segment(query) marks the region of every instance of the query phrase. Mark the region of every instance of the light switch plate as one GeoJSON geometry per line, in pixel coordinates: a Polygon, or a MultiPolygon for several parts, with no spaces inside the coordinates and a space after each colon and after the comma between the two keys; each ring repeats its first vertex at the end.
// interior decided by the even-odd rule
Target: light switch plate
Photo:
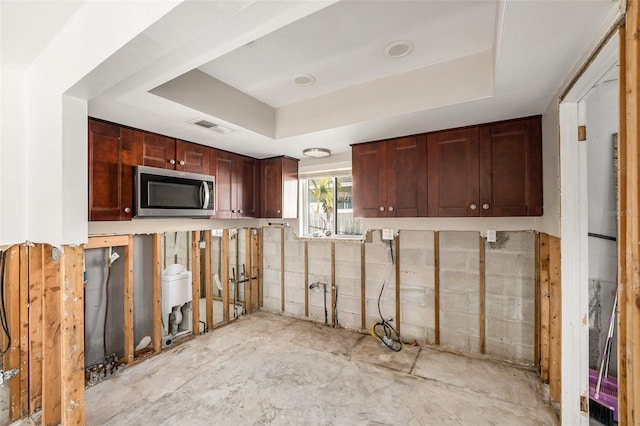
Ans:
{"type": "Polygon", "coordinates": [[[382,239],[386,241],[395,239],[394,238],[394,234],[393,229],[383,229],[382,232],[382,239]]]}
{"type": "Polygon", "coordinates": [[[495,243],[496,241],[496,230],[487,230],[486,234],[487,242],[491,243],[495,243]]]}

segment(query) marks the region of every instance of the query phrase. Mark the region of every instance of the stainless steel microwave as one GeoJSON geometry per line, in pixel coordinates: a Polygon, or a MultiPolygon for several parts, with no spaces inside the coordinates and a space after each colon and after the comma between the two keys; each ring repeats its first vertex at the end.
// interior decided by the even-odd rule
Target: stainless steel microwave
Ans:
{"type": "Polygon", "coordinates": [[[214,193],[215,183],[214,176],[142,166],[136,166],[134,170],[134,217],[201,217],[206,218],[211,216],[215,213],[214,206],[214,193]]]}

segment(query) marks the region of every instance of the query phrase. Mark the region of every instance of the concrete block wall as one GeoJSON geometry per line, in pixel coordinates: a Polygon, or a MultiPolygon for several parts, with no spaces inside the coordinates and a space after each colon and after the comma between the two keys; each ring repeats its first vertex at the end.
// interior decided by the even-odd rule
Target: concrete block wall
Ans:
{"type": "MultiPolygon", "coordinates": [[[[415,340],[420,344],[433,344],[435,340],[435,272],[434,231],[399,230],[400,258],[400,318],[396,318],[395,273],[391,246],[381,238],[381,231],[373,230],[370,242],[365,243],[365,326],[379,320],[378,298],[384,282],[384,290],[380,299],[380,308],[385,319],[394,319],[393,325],[400,323],[401,336],[406,340],[415,340]]],[[[532,365],[534,340],[535,234],[526,232],[498,232],[498,243],[485,244],[485,310],[486,353],[493,358],[525,365],[532,365]]],[[[440,346],[464,353],[480,353],[480,277],[479,273],[480,235],[476,232],[440,231],[439,235],[440,281],[440,346]]],[[[339,325],[344,328],[361,330],[361,243],[336,241],[335,246],[335,283],[338,295],[337,307],[339,325]]],[[[297,240],[291,229],[285,229],[285,314],[321,322],[325,320],[322,288],[309,291],[309,317],[304,317],[304,240],[297,240]]],[[[280,228],[264,228],[263,257],[264,309],[281,313],[280,228]]],[[[308,241],[308,260],[309,283],[319,282],[327,284],[326,301],[329,321],[331,321],[331,241],[308,241]]]]}
{"type": "Polygon", "coordinates": [[[164,260],[163,269],[170,265],[177,263],[185,266],[187,270],[191,270],[191,231],[181,231],[179,232],[168,232],[164,233],[163,243],[163,247],[162,247],[164,260]]]}
{"type": "Polygon", "coordinates": [[[434,286],[435,271],[434,264],[434,231],[400,231],[400,293],[401,313],[400,324],[402,337],[406,340],[415,340],[419,342],[434,343],[435,339],[434,286]]]}
{"type": "Polygon", "coordinates": [[[496,358],[520,364],[534,364],[535,315],[535,234],[531,232],[498,232],[496,243],[485,243],[486,247],[486,353],[496,358]]]}
{"type": "Polygon", "coordinates": [[[440,263],[440,345],[457,351],[475,353],[480,351],[479,292],[479,232],[444,231],[439,233],[440,263]]]}

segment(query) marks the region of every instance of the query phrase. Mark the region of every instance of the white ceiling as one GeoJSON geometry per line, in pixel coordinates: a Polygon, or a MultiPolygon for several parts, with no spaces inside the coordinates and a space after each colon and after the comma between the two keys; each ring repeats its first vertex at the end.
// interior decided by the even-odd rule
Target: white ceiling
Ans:
{"type": "MultiPolygon", "coordinates": [[[[209,1],[187,0],[129,43],[69,91],[71,95],[89,99],[89,112],[92,116],[260,158],[283,154],[300,158],[305,147],[326,147],[337,153],[349,150],[349,144],[427,131],[542,113],[573,68],[604,32],[618,8],[616,0],[525,1],[399,1],[385,0],[301,1],[239,0],[209,1]],[[391,59],[381,55],[387,43],[404,39],[413,41],[416,49],[405,58],[391,59]],[[224,136],[188,123],[199,117],[235,130],[224,136]],[[301,88],[290,82],[294,74],[314,74],[317,83],[301,88]]],[[[2,64],[8,63],[4,55],[11,50],[11,63],[28,63],[55,30],[73,15],[73,7],[62,8],[48,31],[38,32],[36,47],[25,41],[24,58],[19,49],[5,47],[5,10],[14,9],[26,25],[13,25],[17,30],[12,36],[26,39],[29,33],[23,30],[40,22],[21,10],[27,2],[11,8],[2,0],[2,64]]]]}

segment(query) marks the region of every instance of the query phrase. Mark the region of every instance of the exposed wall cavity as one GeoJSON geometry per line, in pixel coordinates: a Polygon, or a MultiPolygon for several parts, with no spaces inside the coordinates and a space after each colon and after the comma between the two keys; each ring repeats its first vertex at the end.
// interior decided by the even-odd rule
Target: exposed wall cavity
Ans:
{"type": "MultiPolygon", "coordinates": [[[[363,314],[366,328],[382,316],[399,325],[403,340],[434,345],[436,332],[435,231],[399,230],[399,300],[396,302],[396,245],[382,240],[380,230],[372,231],[370,242],[362,243],[348,241],[298,240],[290,229],[285,229],[284,246],[281,238],[281,229],[264,227],[263,254],[264,309],[322,323],[325,319],[324,305],[326,300],[328,324],[332,323],[335,314],[338,326],[361,331],[363,314]],[[308,283],[327,284],[326,296],[321,285],[305,290],[305,264],[308,271],[308,283]],[[333,283],[337,294],[336,311],[332,312],[331,287],[333,283]],[[365,276],[364,293],[361,286],[363,260],[365,276]],[[308,316],[305,315],[305,292],[308,292],[308,316]],[[284,274],[284,311],[282,307],[282,274],[284,274]],[[284,249],[284,272],[281,267],[282,246],[284,249]],[[335,263],[331,258],[332,244],[335,248],[335,263]],[[308,261],[305,263],[305,244],[308,245],[308,261]],[[363,294],[365,312],[361,312],[363,294]],[[364,258],[360,253],[364,243],[364,258]]],[[[497,243],[486,243],[476,231],[442,231],[437,234],[439,241],[439,330],[441,346],[458,352],[481,353],[481,296],[485,301],[485,349],[490,357],[523,365],[534,365],[535,295],[535,233],[527,231],[498,232],[497,243]],[[481,241],[485,252],[485,292],[481,295],[480,274],[480,253],[481,241]]]]}

